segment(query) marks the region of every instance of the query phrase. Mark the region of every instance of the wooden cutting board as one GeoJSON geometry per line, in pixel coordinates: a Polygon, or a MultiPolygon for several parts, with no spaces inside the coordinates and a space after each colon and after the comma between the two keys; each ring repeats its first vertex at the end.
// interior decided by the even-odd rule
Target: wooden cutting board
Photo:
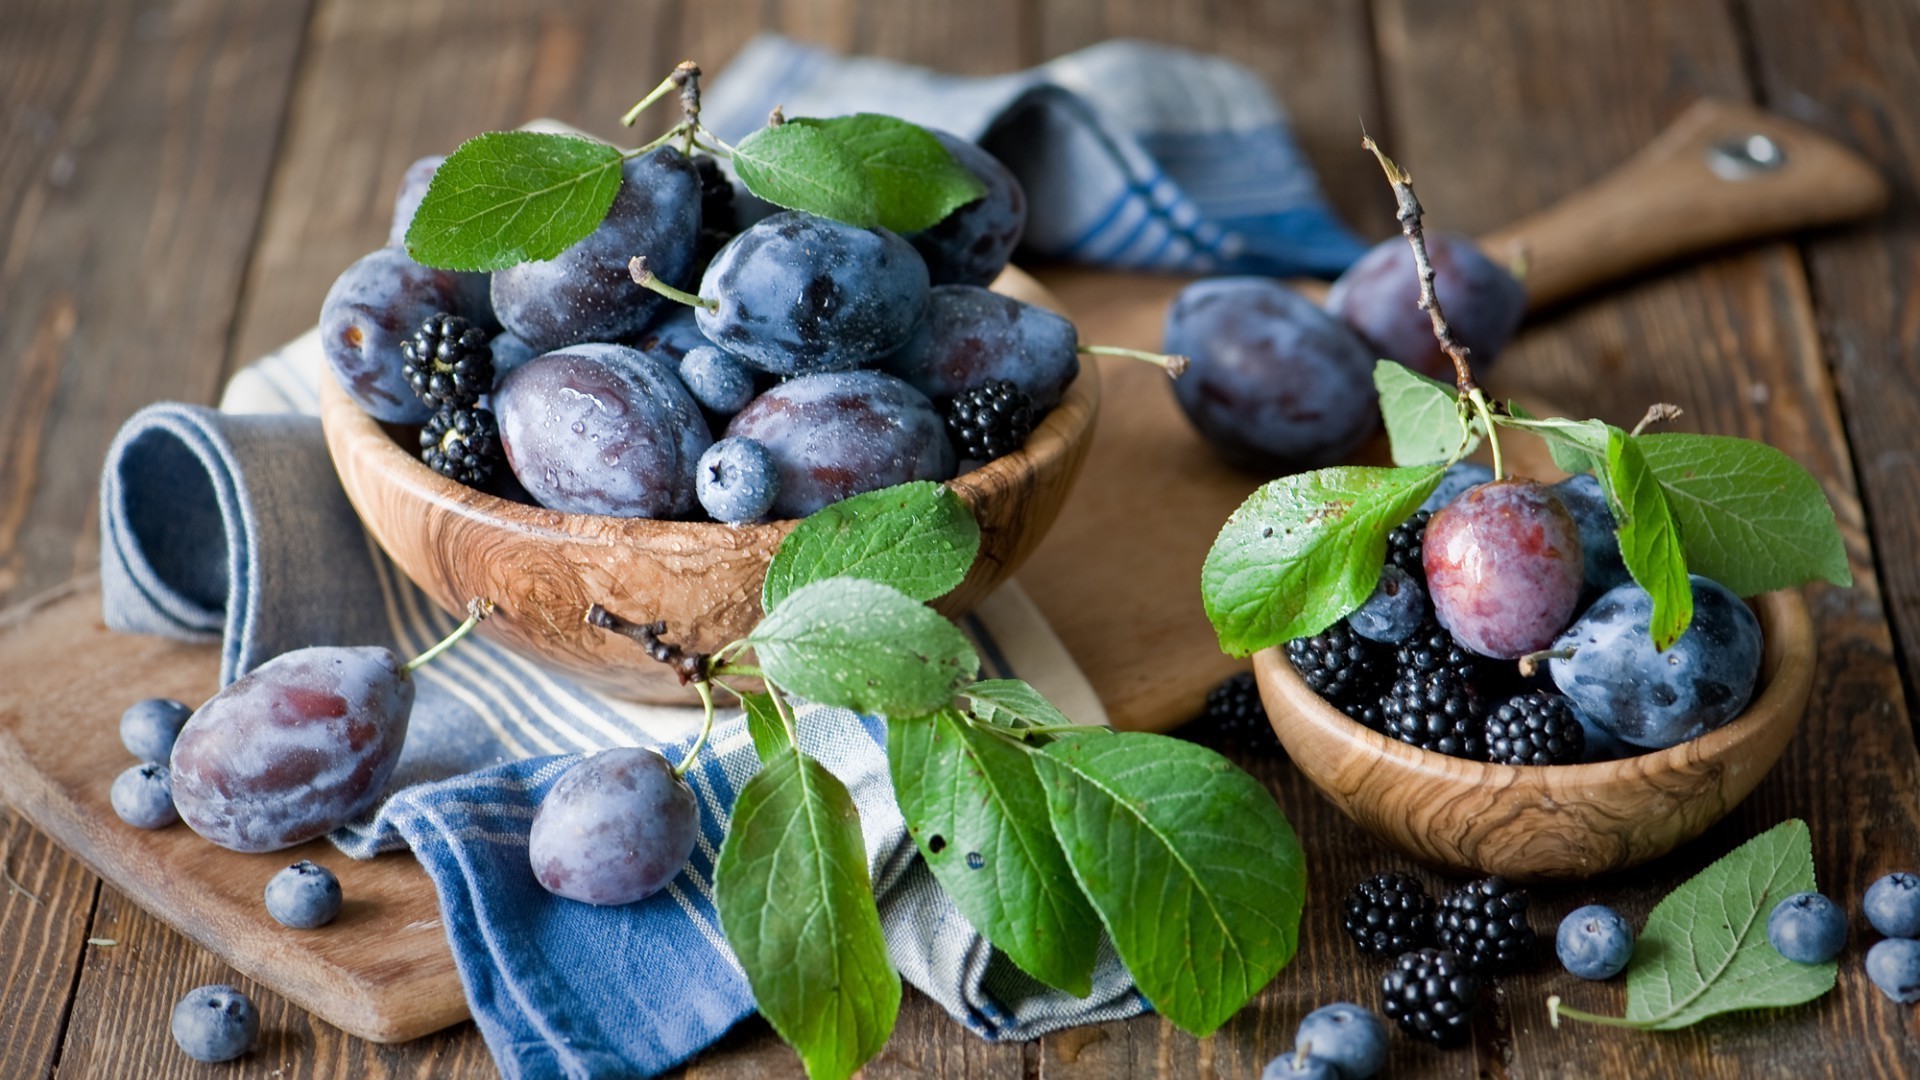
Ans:
{"type": "MultiPolygon", "coordinates": [[[[98,581],[86,578],[0,615],[0,796],[127,896],[242,971],[337,1027],[378,1042],[404,1042],[468,1016],[429,880],[410,857],[398,854],[356,864],[320,841],[278,854],[242,855],[213,847],[183,827],[145,833],[118,822],[106,800],[111,781],[129,762],[117,736],[117,716],[128,703],[152,695],[201,702],[217,689],[218,650],[111,633],[101,624],[98,581]],[[260,894],[274,871],[305,856],[323,862],[339,874],[348,901],[340,920],[324,932],[288,931],[266,916],[260,894]]],[[[1122,728],[1165,730],[1193,716],[1209,687],[1240,665],[1219,653],[1198,599],[1199,567],[1222,521],[1265,478],[1225,468],[1188,428],[1157,368],[1102,359],[1103,413],[1085,471],[1051,534],[1019,575],[1122,728]]],[[[1597,284],[1702,248],[1869,213],[1886,199],[1880,180],[1851,154],[1807,130],[1740,106],[1708,103],[1689,112],[1643,154],[1580,194],[1483,242],[1500,258],[1525,251],[1535,308],[1597,284]],[[1727,180],[1708,169],[1710,146],[1731,136],[1764,133],[1786,150],[1785,167],[1744,180],[1727,180]]],[[[1088,342],[1155,347],[1166,304],[1183,279],[1063,270],[1039,275],[1079,323],[1088,342]]]]}

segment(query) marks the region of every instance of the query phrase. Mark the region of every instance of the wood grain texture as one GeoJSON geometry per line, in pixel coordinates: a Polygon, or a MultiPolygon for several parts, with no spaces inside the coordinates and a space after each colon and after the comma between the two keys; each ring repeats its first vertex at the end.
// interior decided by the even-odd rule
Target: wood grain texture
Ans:
{"type": "Polygon", "coordinates": [[[1897,191],[1887,214],[1869,225],[1807,237],[1801,248],[1810,273],[1822,346],[1837,386],[1887,604],[1904,660],[1910,694],[1920,665],[1920,562],[1907,554],[1920,550],[1920,460],[1915,433],[1920,431],[1920,136],[1914,129],[1914,104],[1920,97],[1920,7],[1897,0],[1841,0],[1815,5],[1747,0],[1744,7],[1762,101],[1850,144],[1883,171],[1897,191]],[[1807,33],[1808,19],[1818,16],[1820,32],[1807,33]]]}
{"type": "Polygon", "coordinates": [[[1694,838],[1737,806],[1774,766],[1800,725],[1813,683],[1815,645],[1806,605],[1797,592],[1778,592],[1754,600],[1765,642],[1756,694],[1745,711],[1723,727],[1669,749],[1611,761],[1553,768],[1520,767],[1467,760],[1419,749],[1364,727],[1313,693],[1277,647],[1256,654],[1253,667],[1274,729],[1300,774],[1377,838],[1428,865],[1458,875],[1499,875],[1518,881],[1589,878],[1639,865],[1694,838]]]}
{"type": "MultiPolygon", "coordinates": [[[[497,609],[479,631],[605,692],[646,702],[691,705],[699,700],[671,669],[648,658],[625,639],[585,624],[583,615],[593,603],[634,622],[666,622],[666,641],[706,655],[749,634],[762,616],[760,597],[767,567],[794,520],[747,525],[608,517],[561,512],[497,498],[434,473],[354,403],[336,383],[326,379],[322,388],[322,421],[341,483],[367,529],[410,578],[447,611],[461,611],[474,596],[491,600],[497,609]]],[[[947,483],[971,508],[980,528],[980,550],[966,578],[932,605],[952,618],[967,613],[1018,569],[1050,529],[1086,457],[1099,411],[1099,372],[1089,366],[1070,384],[1021,449],[962,474],[947,483]]],[[[1049,306],[1053,302],[1026,275],[1010,268],[995,287],[1049,306]]]]}
{"type": "Polygon", "coordinates": [[[95,562],[97,469],[119,424],[138,407],[163,396],[209,400],[217,391],[245,259],[256,227],[308,8],[303,0],[268,7],[237,0],[144,4],[126,0],[10,0],[0,16],[0,122],[7,126],[0,158],[0,292],[7,314],[0,322],[0,605],[47,589],[95,562]]]}
{"type": "Polygon", "coordinates": [[[7,1017],[8,1036],[0,1041],[0,1076],[42,1076],[51,1072],[65,1027],[78,965],[88,934],[99,884],[92,874],[20,814],[0,803],[0,943],[0,1015],[7,1017]]]}
{"type": "Polygon", "coordinates": [[[0,693],[0,788],[23,816],[136,900],[249,976],[272,985],[299,1007],[364,1038],[390,1042],[415,1038],[463,1019],[467,1014],[431,884],[410,856],[399,853],[364,862],[349,861],[322,840],[274,853],[243,855],[212,846],[183,825],[150,832],[127,827],[115,817],[106,796],[115,776],[131,763],[116,734],[120,711],[142,696],[164,696],[199,703],[219,688],[217,649],[112,633],[100,623],[98,586],[84,582],[43,607],[22,612],[0,627],[0,670],[40,673],[37,679],[11,681],[0,693]],[[323,933],[292,932],[269,918],[260,899],[267,881],[279,868],[308,857],[336,871],[348,900],[340,918],[323,933]]]}

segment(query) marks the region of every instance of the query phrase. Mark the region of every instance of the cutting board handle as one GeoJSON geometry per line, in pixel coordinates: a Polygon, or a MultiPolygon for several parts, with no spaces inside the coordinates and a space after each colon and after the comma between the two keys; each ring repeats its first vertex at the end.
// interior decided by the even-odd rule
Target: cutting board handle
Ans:
{"type": "Polygon", "coordinates": [[[1549,307],[1577,294],[1683,257],[1726,245],[1869,216],[1885,207],[1889,188],[1876,170],[1854,152],[1805,126],[1740,103],[1706,98],[1690,107],[1642,151],[1594,183],[1543,210],[1480,239],[1485,250],[1500,263],[1523,265],[1530,311],[1549,307]]]}

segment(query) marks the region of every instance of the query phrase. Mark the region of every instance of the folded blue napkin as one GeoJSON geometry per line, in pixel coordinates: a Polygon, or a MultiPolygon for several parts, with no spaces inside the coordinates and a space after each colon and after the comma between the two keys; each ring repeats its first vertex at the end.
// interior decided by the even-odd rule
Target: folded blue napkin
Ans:
{"type": "MultiPolygon", "coordinates": [[[[648,1075],[686,1060],[754,1008],[748,986],[721,935],[712,899],[712,867],[736,792],[757,765],[740,717],[724,716],[700,765],[688,774],[702,807],[702,836],[688,869],[662,893],[629,907],[598,909],[547,895],[530,875],[525,834],[542,795],[578,755],[613,745],[660,745],[676,760],[698,725],[687,709],[641,706],[597,695],[521,656],[472,635],[420,672],[410,731],[390,796],[375,814],[332,837],[353,858],[409,847],[435,884],[457,967],[476,1021],[503,1073],[512,1078],[648,1075]]],[[[1030,238],[1040,250],[1123,267],[1337,272],[1360,248],[1322,205],[1313,176],[1293,149],[1279,110],[1252,74],[1218,59],[1132,43],[1100,46],[1019,75],[962,80],[868,60],[842,61],[780,39],[761,38],[712,81],[705,117],[725,136],[740,136],[779,101],[797,115],[881,108],[986,140],[1019,171],[1034,210],[1030,238]]],[[[381,644],[413,656],[456,625],[401,574],[363,531],[334,475],[316,418],[318,383],[328,375],[312,332],[235,375],[218,410],[166,402],[146,408],[126,423],[109,452],[102,483],[104,613],[112,628],[222,644],[223,682],[288,649],[317,644],[381,644]]],[[[974,932],[939,888],[907,837],[887,777],[882,723],[841,710],[807,707],[800,718],[801,743],[847,784],[858,806],[890,957],[907,980],[984,1039],[1029,1039],[1056,1029],[1136,1015],[1148,1007],[1109,948],[1103,950],[1088,999],[1076,999],[1030,980],[974,932]]],[[[963,622],[992,676],[1027,678],[1078,721],[1104,721],[1097,699],[1030,601],[1009,585],[963,622]]]]}

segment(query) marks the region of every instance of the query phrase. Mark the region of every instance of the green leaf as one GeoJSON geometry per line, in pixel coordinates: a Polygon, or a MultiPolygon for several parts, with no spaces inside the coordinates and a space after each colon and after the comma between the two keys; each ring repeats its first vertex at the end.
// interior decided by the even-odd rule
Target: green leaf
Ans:
{"type": "Polygon", "coordinates": [[[764,693],[751,693],[740,696],[747,725],[757,756],[762,763],[770,761],[780,754],[792,751],[793,745],[783,721],[770,694],[764,693]]]}
{"type": "Polygon", "coordinates": [[[741,790],[714,870],[715,902],[726,938],[746,974],[758,1008],[781,1037],[796,1049],[814,1080],[848,1077],[883,1048],[895,1022],[901,997],[901,982],[889,959],[872,891],[858,814],[846,787],[817,761],[791,749],[772,758],[741,790]]]}
{"type": "Polygon", "coordinates": [[[1608,488],[1618,526],[1617,533],[1623,561],[1636,582],[1650,594],[1653,606],[1650,630],[1657,652],[1670,648],[1692,622],[1693,606],[1687,561],[1664,492],[1639,450],[1640,439],[1615,429],[1610,434],[1607,457],[1608,488]]]}
{"type": "Polygon", "coordinates": [[[1607,454],[1610,433],[1619,430],[1597,420],[1572,420],[1558,417],[1536,418],[1530,416],[1516,404],[1509,402],[1507,408],[1510,415],[1496,420],[1500,425],[1534,433],[1545,441],[1556,466],[1569,474],[1594,473],[1605,483],[1607,454]]]}
{"type": "Polygon", "coordinates": [[[889,585],[918,601],[935,600],[959,584],[972,566],[980,544],[980,530],[967,504],[941,483],[917,481],[862,494],[823,508],[802,521],[782,542],[769,567],[763,587],[762,608],[770,612],[796,588],[833,577],[861,578],[889,585]]]}
{"type": "Polygon", "coordinates": [[[1230,516],[1211,548],[1202,571],[1202,598],[1223,650],[1238,657],[1298,637],[1319,632],[1364,603],[1378,581],[1388,532],[1411,515],[1440,482],[1445,468],[1435,465],[1411,468],[1339,467],[1284,477],[1262,486],[1230,516]]]}
{"type": "Polygon", "coordinates": [[[982,680],[971,684],[963,692],[972,706],[972,713],[982,721],[1008,728],[1065,726],[1074,723],[1028,683],[1019,679],[982,680]]]}
{"type": "Polygon", "coordinates": [[[1640,435],[1634,440],[1663,489],[1693,572],[1714,579],[1742,597],[1819,580],[1847,586],[1852,580],[1847,555],[1832,510],[1817,480],[1787,454],[1764,444],[1740,438],[1679,433],[1640,435]]]}
{"type": "Polygon", "coordinates": [[[1638,940],[1627,978],[1628,1001],[1625,1018],[1591,1014],[1550,1001],[1554,1013],[1585,1021],[1650,1030],[1676,1030],[1729,1011],[1799,1005],[1824,995],[1836,985],[1837,963],[1801,964],[1785,959],[1769,943],[1765,924],[1774,907],[1787,896],[1816,889],[1809,830],[1803,820],[1791,819],[1745,843],[1674,890],[1654,908],[1638,940]]]}
{"type": "Polygon", "coordinates": [[[833,218],[865,229],[880,223],[878,197],[872,180],[859,158],[842,142],[814,125],[790,122],[758,129],[735,146],[732,160],[738,177],[752,194],[787,209],[799,210],[833,218]]]}
{"type": "Polygon", "coordinates": [[[610,209],[622,179],[623,154],[614,146],[581,137],[518,131],[487,133],[465,142],[438,168],[408,230],[405,243],[411,257],[425,265],[463,271],[492,271],[531,261],[551,259],[594,232],[610,209]]]}
{"type": "Polygon", "coordinates": [[[863,113],[828,119],[801,118],[788,121],[818,128],[838,140],[862,164],[875,193],[879,225],[899,233],[911,233],[930,227],[955,210],[986,195],[985,185],[969,170],[962,166],[931,132],[910,122],[882,114],[863,113]]]}
{"type": "Polygon", "coordinates": [[[944,709],[930,716],[889,721],[888,755],[897,798],[908,829],[934,875],[970,924],[1024,971],[1043,982],[1083,998],[1089,994],[1100,933],[1098,917],[1073,881],[1068,863],[1047,823],[1047,795],[1030,759],[1033,752],[1003,735],[977,728],[955,710],[944,709]]]}
{"type": "Polygon", "coordinates": [[[1152,734],[1093,732],[1064,734],[1031,757],[1048,794],[1049,819],[1074,874],[1107,928],[1118,954],[1153,1007],[1182,1030],[1203,1037],[1214,1031],[1265,986],[1293,958],[1306,888],[1305,858],[1296,836],[1266,788],[1216,753],[1182,740],[1152,734]]]}
{"type": "Polygon", "coordinates": [[[779,686],[815,702],[894,717],[926,714],[947,705],[961,685],[978,672],[979,659],[962,633],[938,613],[888,585],[854,578],[834,578],[802,586],[769,612],[748,638],[766,675],[779,686]]]}
{"type": "Polygon", "coordinates": [[[1470,452],[1479,440],[1472,435],[1460,411],[1458,394],[1452,387],[1415,372],[1395,362],[1385,359],[1377,361],[1373,375],[1395,465],[1408,466],[1450,462],[1470,452]]]}

